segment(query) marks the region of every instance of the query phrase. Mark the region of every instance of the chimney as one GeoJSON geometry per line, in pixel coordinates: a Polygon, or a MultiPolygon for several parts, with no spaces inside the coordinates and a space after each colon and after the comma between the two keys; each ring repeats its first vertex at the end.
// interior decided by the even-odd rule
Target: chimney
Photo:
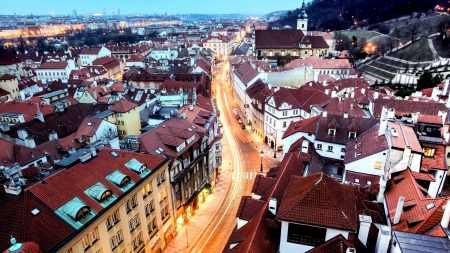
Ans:
{"type": "Polygon", "coordinates": [[[93,96],[96,101],[98,100],[97,93],[97,92],[94,88],[93,92],[93,96]]]}
{"type": "Polygon", "coordinates": [[[271,198],[269,201],[269,211],[273,213],[275,216],[276,214],[277,202],[276,198],[271,198]]]}
{"type": "Polygon", "coordinates": [[[92,147],[90,149],[91,156],[94,157],[97,155],[96,149],[92,147]]]}
{"type": "Polygon", "coordinates": [[[395,119],[395,110],[394,108],[390,108],[387,112],[387,117],[388,121],[390,119],[395,119]]]}
{"type": "Polygon", "coordinates": [[[400,196],[398,202],[394,218],[393,223],[394,226],[400,222],[401,215],[403,211],[404,201],[404,197],[402,196],[400,196]]]}
{"type": "Polygon", "coordinates": [[[353,110],[353,106],[354,107],[352,102],[350,105],[350,109],[353,110]]]}
{"type": "Polygon", "coordinates": [[[323,111],[322,113],[322,117],[325,118],[327,117],[327,111],[323,111]]]}
{"type": "Polygon", "coordinates": [[[112,149],[120,149],[119,140],[119,138],[117,137],[111,140],[109,140],[109,143],[112,149]]]}
{"type": "Polygon", "coordinates": [[[351,98],[354,98],[354,92],[351,92],[351,98]]]}
{"type": "Polygon", "coordinates": [[[327,95],[329,95],[329,91],[331,90],[327,89],[325,91],[326,96],[327,95]]]}
{"type": "Polygon", "coordinates": [[[380,230],[379,231],[378,239],[376,244],[375,251],[377,253],[387,253],[388,249],[390,245],[391,235],[391,231],[389,227],[389,226],[382,225],[380,230]]]}
{"type": "Polygon", "coordinates": [[[25,140],[25,146],[29,148],[35,148],[36,146],[35,142],[33,137],[27,137],[25,140]]]}
{"type": "Polygon", "coordinates": [[[331,93],[331,98],[337,97],[336,96],[336,91],[333,90],[331,93]]]}
{"type": "Polygon", "coordinates": [[[344,112],[343,116],[344,118],[348,118],[348,113],[346,112],[344,112]]]}
{"type": "Polygon", "coordinates": [[[448,90],[449,82],[449,80],[444,80],[444,85],[442,95],[444,95],[445,96],[448,90]]]}
{"type": "Polygon", "coordinates": [[[50,142],[52,140],[57,140],[58,139],[58,135],[54,130],[50,133],[49,138],[50,142]]]}
{"type": "Polygon", "coordinates": [[[338,100],[340,104],[342,101],[342,97],[340,96],[338,96],[338,100]]]}
{"type": "Polygon", "coordinates": [[[374,99],[378,99],[379,95],[379,92],[375,91],[374,94],[374,99]]]}
{"type": "Polygon", "coordinates": [[[17,132],[19,140],[20,139],[25,140],[28,136],[28,134],[26,130],[24,129],[19,129],[17,132]]]}
{"type": "Polygon", "coordinates": [[[365,94],[365,88],[362,88],[361,91],[362,94],[365,94]]]}
{"type": "Polygon", "coordinates": [[[447,204],[443,207],[445,207],[443,217],[442,215],[441,226],[446,229],[447,229],[450,221],[450,200],[447,200],[447,204]]]}
{"type": "Polygon", "coordinates": [[[367,241],[372,220],[370,216],[363,215],[359,215],[360,226],[359,229],[358,238],[365,246],[367,243],[367,241]]]}

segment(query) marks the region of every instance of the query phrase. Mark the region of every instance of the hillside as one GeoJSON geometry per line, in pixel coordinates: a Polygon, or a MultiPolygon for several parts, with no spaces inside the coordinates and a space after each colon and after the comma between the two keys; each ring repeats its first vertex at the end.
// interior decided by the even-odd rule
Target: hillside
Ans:
{"type": "MultiPolygon", "coordinates": [[[[386,20],[398,18],[402,16],[409,15],[414,12],[427,12],[431,10],[443,0],[429,0],[425,1],[421,0],[334,0],[313,0],[312,3],[308,3],[306,10],[308,17],[308,30],[326,30],[330,29],[331,31],[338,30],[347,29],[356,24],[363,26],[370,24],[381,22],[386,20]]],[[[300,12],[301,4],[299,4],[299,8],[295,10],[290,11],[282,18],[269,24],[270,27],[282,27],[286,25],[296,27],[296,23],[297,17],[300,12]]]]}

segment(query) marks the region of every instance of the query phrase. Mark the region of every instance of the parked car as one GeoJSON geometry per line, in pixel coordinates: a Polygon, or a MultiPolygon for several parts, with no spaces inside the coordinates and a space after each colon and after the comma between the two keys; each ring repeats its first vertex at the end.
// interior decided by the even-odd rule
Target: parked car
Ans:
{"type": "Polygon", "coordinates": [[[238,113],[236,108],[232,110],[234,111],[233,112],[236,114],[238,113]]]}
{"type": "Polygon", "coordinates": [[[239,118],[238,121],[239,124],[243,124],[242,119],[239,118]]]}
{"type": "Polygon", "coordinates": [[[240,124],[242,129],[246,129],[246,128],[245,124],[240,124]]]}

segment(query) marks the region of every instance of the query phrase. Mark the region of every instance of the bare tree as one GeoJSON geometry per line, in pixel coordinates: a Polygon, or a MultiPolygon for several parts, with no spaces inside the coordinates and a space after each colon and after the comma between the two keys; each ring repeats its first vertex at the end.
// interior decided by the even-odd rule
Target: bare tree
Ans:
{"type": "Polygon", "coordinates": [[[408,26],[406,32],[408,33],[406,34],[410,36],[412,42],[414,42],[417,36],[421,33],[425,31],[425,26],[420,22],[414,22],[408,26]]]}

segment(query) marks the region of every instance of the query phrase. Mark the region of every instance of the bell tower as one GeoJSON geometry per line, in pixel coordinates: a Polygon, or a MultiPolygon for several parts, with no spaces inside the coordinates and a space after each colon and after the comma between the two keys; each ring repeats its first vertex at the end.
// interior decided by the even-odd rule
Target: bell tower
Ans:
{"type": "Polygon", "coordinates": [[[303,0],[303,2],[301,12],[298,16],[297,23],[297,30],[302,30],[303,33],[306,33],[307,29],[308,19],[308,17],[305,10],[305,1],[303,0]]]}

